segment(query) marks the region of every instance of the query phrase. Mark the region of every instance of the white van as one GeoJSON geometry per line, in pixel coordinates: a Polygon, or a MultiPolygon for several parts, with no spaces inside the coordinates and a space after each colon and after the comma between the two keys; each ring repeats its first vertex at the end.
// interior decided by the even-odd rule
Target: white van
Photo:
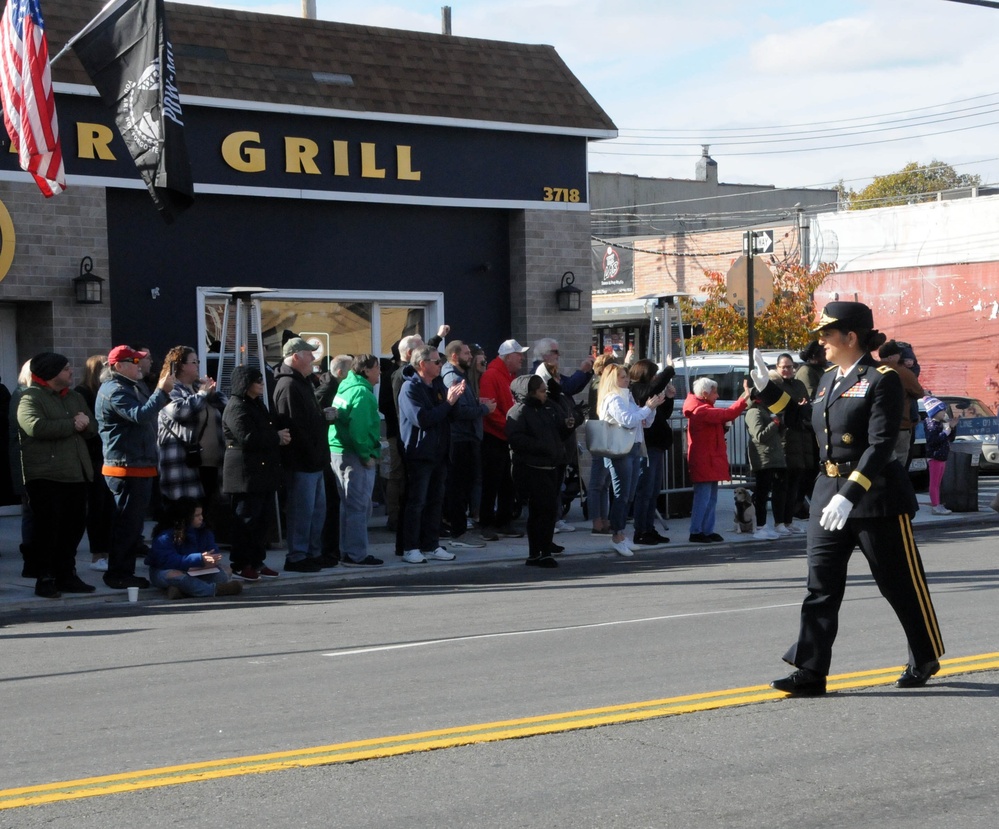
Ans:
{"type": "MultiPolygon", "coordinates": [[[[708,377],[718,383],[719,402],[722,407],[735,401],[743,392],[743,380],[749,380],[750,359],[747,352],[711,352],[673,358],[673,364],[676,371],[675,385],[677,389],[677,398],[681,400],[685,397],[694,381],[700,377],[708,377]]],[[[761,352],[770,367],[775,367],[778,356],[787,352],[798,364],[797,351],[768,349],[761,352]]]]}

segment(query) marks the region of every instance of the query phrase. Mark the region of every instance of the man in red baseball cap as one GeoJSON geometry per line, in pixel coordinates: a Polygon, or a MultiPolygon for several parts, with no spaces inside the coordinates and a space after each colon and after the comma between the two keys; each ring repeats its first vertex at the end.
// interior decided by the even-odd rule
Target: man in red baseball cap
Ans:
{"type": "Polygon", "coordinates": [[[141,551],[143,527],[152,492],[152,480],[157,474],[158,449],[156,436],[159,411],[170,402],[169,394],[173,387],[173,375],[166,374],[151,395],[147,395],[143,383],[140,362],[149,353],[120,344],[110,351],[108,357],[110,376],[99,388],[95,406],[104,455],[102,472],[115,500],[115,512],[112,520],[111,545],[107,572],[103,577],[105,584],[114,589],[133,587],[149,588],[148,580],[135,574],[135,558],[141,551]]]}

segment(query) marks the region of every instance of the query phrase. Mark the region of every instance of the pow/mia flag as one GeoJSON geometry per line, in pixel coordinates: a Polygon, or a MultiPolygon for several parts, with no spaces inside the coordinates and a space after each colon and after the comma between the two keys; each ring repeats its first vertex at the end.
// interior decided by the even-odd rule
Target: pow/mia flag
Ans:
{"type": "Polygon", "coordinates": [[[167,30],[163,0],[111,0],[100,13],[72,42],[73,49],[107,106],[116,110],[116,124],[157,207],[167,222],[193,202],[193,183],[184,135],[184,126],[172,49],[167,30]]]}

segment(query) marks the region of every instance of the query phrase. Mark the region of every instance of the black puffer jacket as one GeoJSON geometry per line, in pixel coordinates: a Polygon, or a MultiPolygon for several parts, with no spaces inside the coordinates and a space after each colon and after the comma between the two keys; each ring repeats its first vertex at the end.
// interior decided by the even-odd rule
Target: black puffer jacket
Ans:
{"type": "Polygon", "coordinates": [[[222,418],[225,441],[225,451],[223,471],[223,491],[228,494],[276,491],[281,485],[283,477],[279,448],[280,442],[276,426],[262,399],[247,397],[246,392],[252,379],[261,373],[246,366],[238,366],[232,374],[232,394],[224,410],[222,418]]]}
{"type": "Polygon", "coordinates": [[[535,398],[527,396],[527,387],[532,375],[516,377],[511,386],[516,404],[507,412],[506,427],[507,439],[512,450],[514,462],[534,467],[551,468],[566,463],[564,440],[572,432],[565,427],[561,412],[549,403],[543,403],[535,398]]]}

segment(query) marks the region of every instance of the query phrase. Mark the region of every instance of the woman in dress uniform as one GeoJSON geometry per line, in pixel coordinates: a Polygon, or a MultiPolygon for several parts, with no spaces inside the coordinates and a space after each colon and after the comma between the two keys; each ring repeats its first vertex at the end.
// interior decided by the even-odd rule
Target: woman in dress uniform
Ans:
{"type": "Polygon", "coordinates": [[[917,507],[913,488],[902,465],[892,458],[905,403],[901,380],[890,366],[878,364],[869,354],[886,340],[874,327],[871,309],[859,302],[833,302],[826,306],[815,330],[831,365],[820,381],[812,404],[802,406],[769,379],[766,364],[758,350],[753,354],[757,368],[750,373],[762,399],[774,413],[785,412],[786,419],[811,415],[821,461],[813,496],[808,531],[808,593],[802,605],[799,638],[782,658],[798,670],[771,683],[771,687],[798,697],[825,694],[840,606],[844,597],[849,557],[858,545],[867,559],[877,586],[892,606],[906,634],[909,651],[908,665],[895,683],[900,688],[922,687],[939,669],[944,647],[910,521],[917,507]]]}

